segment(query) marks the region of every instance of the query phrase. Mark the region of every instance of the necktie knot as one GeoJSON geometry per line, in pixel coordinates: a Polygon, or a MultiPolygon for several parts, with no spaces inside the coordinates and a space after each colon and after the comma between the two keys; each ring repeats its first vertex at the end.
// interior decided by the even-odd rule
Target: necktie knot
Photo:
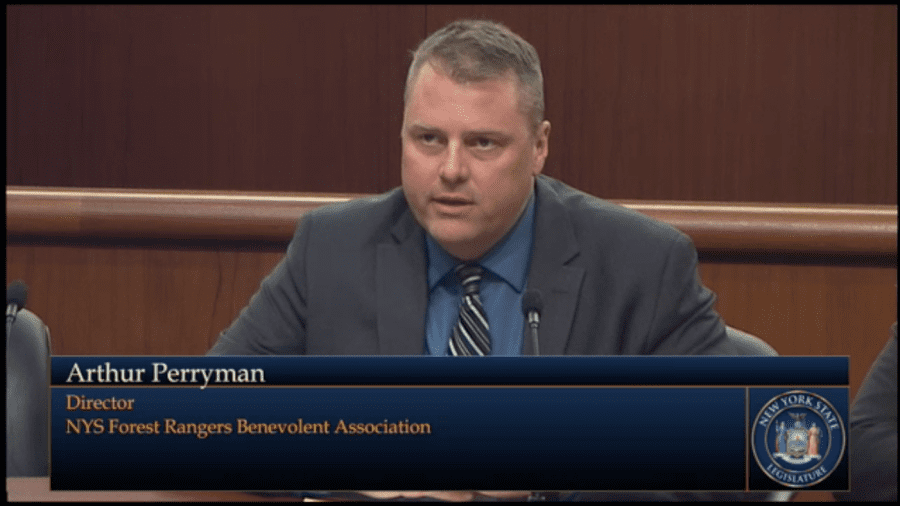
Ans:
{"type": "Polygon", "coordinates": [[[482,278],[483,272],[482,267],[474,263],[460,264],[456,269],[456,273],[463,288],[464,295],[474,295],[479,293],[480,282],[482,278]]]}
{"type": "Polygon", "coordinates": [[[453,330],[449,344],[450,353],[454,356],[485,356],[489,354],[491,349],[490,332],[485,311],[482,305],[479,294],[479,285],[483,272],[482,267],[474,263],[464,263],[455,269],[463,289],[458,320],[453,330]]]}

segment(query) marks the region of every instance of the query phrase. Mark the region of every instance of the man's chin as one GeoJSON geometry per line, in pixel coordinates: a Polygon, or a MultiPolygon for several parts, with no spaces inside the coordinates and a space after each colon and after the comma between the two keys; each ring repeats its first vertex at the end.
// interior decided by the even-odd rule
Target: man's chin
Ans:
{"type": "Polygon", "coordinates": [[[447,252],[458,259],[465,260],[472,260],[481,254],[479,245],[475,235],[468,231],[461,231],[441,229],[442,230],[433,230],[429,232],[435,240],[447,252]]]}

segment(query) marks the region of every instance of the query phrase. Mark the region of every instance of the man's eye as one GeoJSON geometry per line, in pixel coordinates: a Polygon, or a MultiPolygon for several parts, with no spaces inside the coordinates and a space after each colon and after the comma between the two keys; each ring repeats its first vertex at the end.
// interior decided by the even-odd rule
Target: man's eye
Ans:
{"type": "Polygon", "coordinates": [[[488,138],[477,138],[475,141],[475,146],[482,149],[488,149],[496,147],[497,143],[493,140],[488,138]]]}
{"type": "Polygon", "coordinates": [[[434,134],[426,133],[425,134],[421,134],[419,137],[420,141],[425,144],[434,144],[438,141],[438,137],[434,134]]]}

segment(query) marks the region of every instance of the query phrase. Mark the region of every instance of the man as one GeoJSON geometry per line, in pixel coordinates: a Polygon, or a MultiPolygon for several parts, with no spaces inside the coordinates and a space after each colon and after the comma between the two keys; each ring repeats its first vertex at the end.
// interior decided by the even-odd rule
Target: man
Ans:
{"type": "Polygon", "coordinates": [[[890,329],[891,334],[885,346],[871,367],[854,401],[850,414],[850,439],[849,452],[851,477],[850,492],[834,493],[836,500],[897,502],[897,322],[890,329]]]}
{"type": "Polygon", "coordinates": [[[458,21],[432,34],[416,51],[407,78],[402,140],[402,190],[313,211],[303,218],[283,260],[265,280],[235,322],[220,337],[210,354],[427,355],[515,355],[535,353],[523,338],[526,329],[520,306],[526,288],[542,293],[540,355],[732,354],[723,323],[712,307],[716,297],[698,281],[696,252],[689,238],[671,227],[578,191],[541,174],[549,151],[550,123],[544,119],[543,79],[535,48],[502,25],[484,21],[458,21]]]}

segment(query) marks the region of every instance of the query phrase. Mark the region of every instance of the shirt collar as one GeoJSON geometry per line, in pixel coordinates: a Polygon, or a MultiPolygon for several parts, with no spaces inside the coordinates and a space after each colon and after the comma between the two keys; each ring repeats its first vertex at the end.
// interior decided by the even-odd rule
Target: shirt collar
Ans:
{"type": "MultiPolygon", "coordinates": [[[[535,206],[535,192],[532,191],[529,201],[524,211],[514,226],[502,240],[477,261],[480,265],[509,284],[519,293],[524,289],[533,241],[533,229],[535,206]]],[[[430,235],[426,233],[426,254],[428,262],[428,276],[429,292],[438,284],[460,263],[444,250],[430,235]]]]}

